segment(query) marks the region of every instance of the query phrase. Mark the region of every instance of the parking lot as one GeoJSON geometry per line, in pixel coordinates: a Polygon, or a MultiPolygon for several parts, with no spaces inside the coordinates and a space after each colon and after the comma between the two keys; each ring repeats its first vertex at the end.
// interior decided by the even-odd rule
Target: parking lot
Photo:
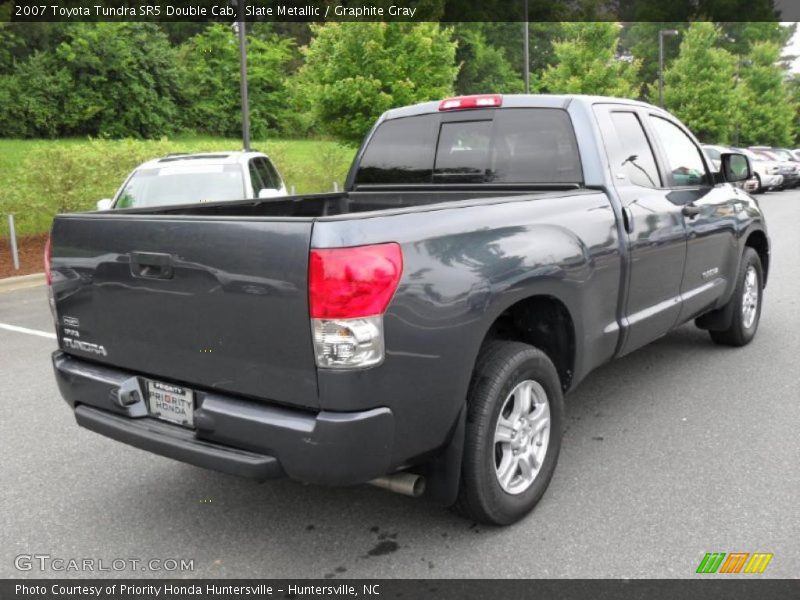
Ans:
{"type": "MultiPolygon", "coordinates": [[[[0,328],[0,372],[2,463],[0,577],[82,575],[52,571],[17,571],[13,559],[20,554],[45,554],[66,559],[194,559],[194,572],[105,572],[103,576],[286,577],[692,577],[705,552],[767,552],[775,554],[763,577],[797,577],[800,568],[800,190],[760,195],[772,238],[772,264],[759,334],[745,349],[717,348],[704,333],[690,324],[637,352],[596,371],[567,400],[567,427],[559,466],[546,496],[531,515],[511,528],[488,528],[465,521],[437,507],[370,487],[328,489],[281,481],[258,484],[154,456],[78,428],[66,404],[60,398],[48,362],[54,339],[0,328]]],[[[53,329],[43,287],[0,293],[0,323],[50,333],[53,329]]]]}

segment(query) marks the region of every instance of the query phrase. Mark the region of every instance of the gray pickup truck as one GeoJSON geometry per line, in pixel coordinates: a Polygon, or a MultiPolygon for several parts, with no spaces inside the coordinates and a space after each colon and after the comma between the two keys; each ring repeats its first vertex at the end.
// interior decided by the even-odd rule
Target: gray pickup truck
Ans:
{"type": "Polygon", "coordinates": [[[719,344],[746,345],[757,331],[769,264],[769,242],[758,202],[732,184],[750,177],[749,161],[740,154],[722,154],[719,173],[713,171],[693,135],[669,113],[645,103],[603,97],[485,95],[454,98],[390,110],[379,119],[359,150],[342,193],[60,215],[54,220],[46,260],[59,347],[52,358],[59,388],[81,426],[136,447],[199,466],[260,480],[286,476],[301,482],[331,485],[371,483],[454,507],[482,523],[509,524],[524,516],[542,497],[555,469],[564,425],[563,397],[597,367],[644,345],[692,319],[719,344]]]}

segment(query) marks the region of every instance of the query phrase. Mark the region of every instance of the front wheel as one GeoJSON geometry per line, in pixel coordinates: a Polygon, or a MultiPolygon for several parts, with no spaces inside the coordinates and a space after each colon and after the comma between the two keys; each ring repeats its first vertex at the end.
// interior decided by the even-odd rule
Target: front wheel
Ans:
{"type": "Polygon", "coordinates": [[[759,325],[763,295],[763,268],[759,257],[754,249],[747,247],[744,252],[734,294],[730,300],[733,315],[729,328],[719,331],[708,331],[712,339],[717,344],[733,346],[743,346],[749,343],[754,337],[759,325]]]}
{"type": "Polygon", "coordinates": [[[547,488],[555,469],[560,448],[564,415],[563,396],[557,371],[548,356],[536,348],[519,342],[493,341],[485,345],[478,359],[469,392],[465,442],[460,489],[455,509],[463,515],[476,521],[498,525],[511,524],[526,515],[539,501],[547,488]]]}

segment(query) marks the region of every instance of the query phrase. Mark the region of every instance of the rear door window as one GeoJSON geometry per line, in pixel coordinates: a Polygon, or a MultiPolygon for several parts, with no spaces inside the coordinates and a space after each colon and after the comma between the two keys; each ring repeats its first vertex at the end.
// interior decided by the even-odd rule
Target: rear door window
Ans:
{"type": "Polygon", "coordinates": [[[256,163],[256,159],[250,159],[248,162],[248,166],[250,175],[252,188],[252,196],[256,197],[261,189],[268,187],[262,179],[256,163]]]}
{"type": "Polygon", "coordinates": [[[280,178],[274,168],[268,160],[262,157],[255,159],[256,167],[263,185],[262,189],[266,188],[273,189],[279,189],[281,186],[280,178]]]}
{"type": "Polygon", "coordinates": [[[630,183],[643,187],[658,188],[662,186],[655,159],[654,154],[637,115],[632,112],[622,111],[610,112],[611,120],[617,135],[617,144],[611,149],[610,156],[611,167],[614,173],[624,172],[630,183]]]}
{"type": "Polygon", "coordinates": [[[284,183],[281,177],[273,163],[268,159],[261,159],[265,162],[265,167],[268,169],[277,188],[283,187],[284,183]]]}

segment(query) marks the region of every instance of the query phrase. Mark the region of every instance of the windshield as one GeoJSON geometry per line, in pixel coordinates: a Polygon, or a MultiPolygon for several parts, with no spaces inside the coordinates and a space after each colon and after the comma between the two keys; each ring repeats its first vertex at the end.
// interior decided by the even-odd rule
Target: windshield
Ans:
{"type": "Polygon", "coordinates": [[[237,200],[245,197],[243,177],[239,165],[229,165],[175,166],[162,168],[142,169],[135,172],[119,195],[115,208],[148,207],[155,206],[237,200]]]}
{"type": "Polygon", "coordinates": [[[791,154],[791,153],[786,150],[782,149],[773,149],[771,152],[772,154],[777,156],[780,160],[787,161],[795,160],[794,159],[791,154]]]}

